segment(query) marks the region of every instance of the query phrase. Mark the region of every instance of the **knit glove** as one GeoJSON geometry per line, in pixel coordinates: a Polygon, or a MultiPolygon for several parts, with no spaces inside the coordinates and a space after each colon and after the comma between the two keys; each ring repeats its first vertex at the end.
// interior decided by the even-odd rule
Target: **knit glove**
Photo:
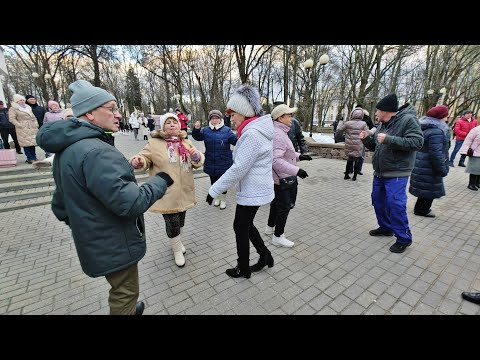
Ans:
{"type": "Polygon", "coordinates": [[[200,157],[201,158],[199,153],[198,152],[192,155],[191,156],[191,160],[195,162],[196,162],[200,161],[200,157]]]}
{"type": "Polygon", "coordinates": [[[312,157],[308,155],[303,154],[299,156],[299,160],[301,161],[306,160],[311,161],[312,159],[312,157]]]}
{"type": "Polygon", "coordinates": [[[207,195],[206,202],[210,205],[212,204],[213,200],[213,199],[208,193],[207,195]]]}
{"type": "Polygon", "coordinates": [[[298,176],[303,179],[306,179],[304,178],[308,177],[308,175],[306,171],[302,169],[299,169],[298,174],[297,172],[297,176],[298,176]]]}
{"type": "Polygon", "coordinates": [[[160,177],[167,182],[167,187],[171,186],[174,182],[174,181],[167,173],[163,172],[158,172],[160,173],[155,174],[160,177]]]}

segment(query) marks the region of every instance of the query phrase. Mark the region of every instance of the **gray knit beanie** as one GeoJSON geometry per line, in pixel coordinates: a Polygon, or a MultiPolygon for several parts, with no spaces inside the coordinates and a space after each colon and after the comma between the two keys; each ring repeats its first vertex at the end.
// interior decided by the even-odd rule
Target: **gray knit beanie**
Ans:
{"type": "Polygon", "coordinates": [[[227,110],[233,111],[242,115],[248,118],[250,117],[259,116],[262,114],[262,108],[260,102],[260,96],[258,90],[247,84],[239,86],[229,100],[227,104],[227,110]]]}
{"type": "Polygon", "coordinates": [[[90,111],[93,110],[110,101],[116,101],[116,98],[105,90],[98,87],[95,87],[88,82],[84,80],[78,80],[73,83],[69,85],[69,89],[73,92],[73,94],[70,99],[71,107],[73,111],[74,116],[78,117],[85,114],[90,111]]]}

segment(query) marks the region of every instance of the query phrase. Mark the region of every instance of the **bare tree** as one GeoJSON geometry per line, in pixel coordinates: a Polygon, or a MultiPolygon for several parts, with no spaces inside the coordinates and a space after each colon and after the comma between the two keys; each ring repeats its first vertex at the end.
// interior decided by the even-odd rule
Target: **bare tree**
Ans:
{"type": "Polygon", "coordinates": [[[252,73],[258,66],[263,56],[267,54],[274,45],[234,45],[234,50],[241,83],[247,83],[252,73]]]}

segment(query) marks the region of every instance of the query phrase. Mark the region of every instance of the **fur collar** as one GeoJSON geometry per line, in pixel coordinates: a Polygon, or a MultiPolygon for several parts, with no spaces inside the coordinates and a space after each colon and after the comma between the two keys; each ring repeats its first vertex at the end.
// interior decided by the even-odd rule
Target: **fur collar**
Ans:
{"type": "Polygon", "coordinates": [[[210,129],[214,130],[218,130],[222,127],[224,126],[224,120],[222,119],[220,123],[217,125],[213,125],[210,120],[209,125],[210,129]]]}
{"type": "Polygon", "coordinates": [[[448,133],[449,129],[448,125],[442,120],[441,120],[427,116],[423,116],[423,117],[419,119],[419,122],[422,128],[422,129],[427,128],[438,128],[444,132],[444,135],[448,133]]]}
{"type": "Polygon", "coordinates": [[[18,110],[26,113],[32,116],[33,117],[35,117],[33,113],[32,108],[28,105],[25,106],[25,108],[21,107],[18,103],[12,102],[12,107],[18,110]]]}
{"type": "MultiPolygon", "coordinates": [[[[156,130],[150,133],[150,134],[152,138],[159,138],[164,139],[170,137],[162,130],[156,130]]],[[[182,139],[187,139],[188,137],[188,135],[186,131],[180,131],[178,137],[182,139]]]]}

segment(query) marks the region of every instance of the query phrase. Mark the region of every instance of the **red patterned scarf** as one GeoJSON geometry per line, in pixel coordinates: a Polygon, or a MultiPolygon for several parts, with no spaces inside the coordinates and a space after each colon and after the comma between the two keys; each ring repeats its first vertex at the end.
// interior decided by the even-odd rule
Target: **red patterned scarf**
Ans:
{"type": "Polygon", "coordinates": [[[177,156],[176,158],[177,149],[180,159],[180,165],[183,170],[188,171],[191,167],[191,163],[188,158],[189,153],[183,144],[182,139],[175,136],[170,137],[165,139],[167,146],[167,155],[170,162],[177,162],[177,156]]]}

